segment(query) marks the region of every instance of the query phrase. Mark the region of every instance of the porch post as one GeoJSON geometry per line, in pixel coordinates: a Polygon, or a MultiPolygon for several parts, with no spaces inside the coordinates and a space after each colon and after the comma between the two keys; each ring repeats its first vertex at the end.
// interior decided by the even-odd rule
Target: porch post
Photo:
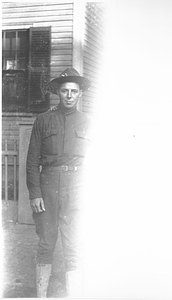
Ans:
{"type": "MultiPolygon", "coordinates": [[[[84,35],[85,15],[85,2],[83,1],[75,1],[73,4],[73,11],[74,9],[73,16],[73,68],[74,68],[79,72],[82,77],[83,73],[83,47],[84,35]]],[[[77,107],[79,111],[82,111],[82,97],[78,103],[78,107],[77,107]]]]}

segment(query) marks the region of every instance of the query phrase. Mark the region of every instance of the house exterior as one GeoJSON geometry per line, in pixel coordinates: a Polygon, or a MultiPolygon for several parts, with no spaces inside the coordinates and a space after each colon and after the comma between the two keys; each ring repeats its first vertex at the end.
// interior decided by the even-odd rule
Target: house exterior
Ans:
{"type": "Polygon", "coordinates": [[[37,115],[57,104],[57,96],[50,93],[45,93],[45,85],[51,80],[59,76],[64,69],[70,67],[76,68],[80,74],[91,80],[92,84],[90,88],[82,98],[77,109],[89,114],[94,114],[96,103],[96,91],[103,44],[103,23],[105,12],[103,3],[95,2],[73,2],[67,1],[27,2],[8,2],[4,1],[2,4],[2,116],[2,145],[3,149],[2,170],[2,198],[8,200],[15,200],[19,199],[18,184],[20,181],[20,156],[24,156],[21,149],[19,154],[20,144],[23,143],[21,134],[22,128],[26,128],[30,130],[37,115]]]}

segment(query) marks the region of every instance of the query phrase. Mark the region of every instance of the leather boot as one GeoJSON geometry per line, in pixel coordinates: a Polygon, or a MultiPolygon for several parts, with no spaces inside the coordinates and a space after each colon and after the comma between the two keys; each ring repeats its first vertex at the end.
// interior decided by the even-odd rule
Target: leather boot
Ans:
{"type": "Polygon", "coordinates": [[[70,271],[66,272],[66,284],[67,298],[80,297],[81,297],[82,291],[82,279],[81,274],[80,272],[75,270],[76,271],[70,271]]]}
{"type": "Polygon", "coordinates": [[[51,269],[52,265],[50,264],[37,264],[36,267],[36,278],[37,294],[37,298],[46,298],[47,294],[47,292],[49,280],[51,273],[51,269]]]}

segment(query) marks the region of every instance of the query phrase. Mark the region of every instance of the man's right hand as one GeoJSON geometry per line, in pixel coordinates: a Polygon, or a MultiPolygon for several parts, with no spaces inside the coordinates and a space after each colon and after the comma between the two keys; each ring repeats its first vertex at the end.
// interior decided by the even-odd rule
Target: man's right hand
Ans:
{"type": "Polygon", "coordinates": [[[31,199],[30,202],[31,207],[33,212],[38,213],[45,211],[45,209],[44,202],[42,198],[34,198],[36,199],[31,199]]]}

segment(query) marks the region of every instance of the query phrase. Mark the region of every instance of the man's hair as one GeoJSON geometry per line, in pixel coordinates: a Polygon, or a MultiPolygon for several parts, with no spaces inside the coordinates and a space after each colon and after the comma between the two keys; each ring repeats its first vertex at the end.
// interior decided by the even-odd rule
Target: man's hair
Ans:
{"type": "MultiPolygon", "coordinates": [[[[59,90],[61,86],[65,83],[68,83],[66,82],[62,83],[61,83],[57,86],[57,90],[59,90]]],[[[80,90],[82,90],[82,89],[79,83],[75,82],[72,83],[76,83],[79,87],[80,90]]]]}

